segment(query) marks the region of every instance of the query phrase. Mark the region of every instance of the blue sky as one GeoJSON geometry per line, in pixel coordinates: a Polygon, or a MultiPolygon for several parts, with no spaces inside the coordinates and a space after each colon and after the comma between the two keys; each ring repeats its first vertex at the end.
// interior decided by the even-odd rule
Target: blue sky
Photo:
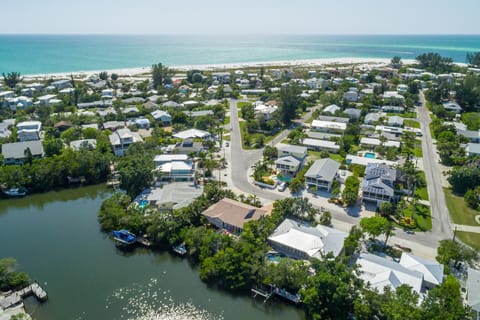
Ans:
{"type": "Polygon", "coordinates": [[[74,0],[17,0],[13,1],[2,1],[0,33],[34,33],[137,34],[330,34],[480,34],[480,25],[478,18],[480,7],[480,0],[405,0],[401,1],[383,0],[245,0],[238,1],[218,0],[74,0]]]}

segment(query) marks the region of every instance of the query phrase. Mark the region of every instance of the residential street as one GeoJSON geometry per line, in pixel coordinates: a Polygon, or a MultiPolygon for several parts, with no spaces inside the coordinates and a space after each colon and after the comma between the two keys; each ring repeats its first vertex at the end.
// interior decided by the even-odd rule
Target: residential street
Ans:
{"type": "Polygon", "coordinates": [[[421,129],[423,134],[422,140],[423,160],[423,165],[426,177],[429,200],[431,205],[432,223],[432,235],[441,239],[452,238],[453,234],[453,230],[446,202],[442,184],[442,173],[439,167],[438,160],[439,158],[436,151],[436,147],[433,142],[429,126],[431,120],[428,109],[426,107],[425,98],[423,92],[420,92],[419,96],[422,104],[417,110],[418,119],[421,125],[421,129]]]}
{"type": "MultiPolygon", "coordinates": [[[[424,156],[424,164],[430,200],[432,204],[432,232],[418,232],[414,234],[409,234],[400,229],[395,229],[395,236],[391,237],[390,243],[410,248],[417,254],[430,259],[434,259],[439,240],[452,237],[452,230],[441,182],[441,172],[436,161],[437,157],[428,126],[431,121],[427,109],[424,105],[418,108],[418,115],[424,134],[422,140],[422,145],[424,156]]],[[[230,100],[230,124],[226,126],[227,130],[231,128],[231,137],[230,146],[227,151],[227,159],[230,165],[225,174],[227,183],[232,190],[237,193],[254,194],[264,202],[268,202],[292,196],[288,191],[280,192],[261,188],[252,184],[249,178],[249,168],[257,161],[261,159],[263,150],[243,150],[241,140],[237,104],[240,100],[230,100]]],[[[331,212],[334,226],[347,232],[353,225],[358,225],[361,217],[359,213],[350,213],[342,207],[329,203],[327,198],[304,192],[302,196],[306,197],[317,207],[322,207],[331,212]]],[[[283,130],[269,145],[275,145],[287,136],[290,130],[283,130]]],[[[311,111],[302,117],[305,122],[311,115],[311,111]]]]}

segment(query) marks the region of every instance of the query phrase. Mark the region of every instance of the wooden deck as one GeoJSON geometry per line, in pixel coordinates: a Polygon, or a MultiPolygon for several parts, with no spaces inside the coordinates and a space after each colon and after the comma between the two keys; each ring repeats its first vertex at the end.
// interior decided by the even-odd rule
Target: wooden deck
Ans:
{"type": "Polygon", "coordinates": [[[30,285],[20,290],[13,292],[6,296],[0,296],[0,308],[3,310],[17,305],[24,301],[23,299],[33,294],[37,300],[41,302],[47,301],[48,297],[47,292],[37,283],[35,282],[30,285]]]}

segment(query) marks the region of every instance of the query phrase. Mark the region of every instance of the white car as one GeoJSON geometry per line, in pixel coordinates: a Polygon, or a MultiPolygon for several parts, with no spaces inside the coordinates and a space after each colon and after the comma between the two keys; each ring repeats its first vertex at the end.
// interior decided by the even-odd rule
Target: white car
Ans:
{"type": "Polygon", "coordinates": [[[286,187],[287,187],[287,183],[285,182],[281,182],[278,186],[278,190],[281,192],[285,191],[286,187]]]}

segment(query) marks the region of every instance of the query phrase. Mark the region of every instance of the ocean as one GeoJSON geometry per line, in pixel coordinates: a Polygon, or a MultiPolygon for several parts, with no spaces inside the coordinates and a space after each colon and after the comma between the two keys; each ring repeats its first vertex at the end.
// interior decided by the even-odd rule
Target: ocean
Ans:
{"type": "Polygon", "coordinates": [[[374,36],[320,35],[236,35],[232,36],[154,35],[0,35],[0,73],[15,71],[27,75],[32,74],[117,69],[143,67],[160,62],[168,66],[278,61],[289,60],[333,58],[390,58],[397,55],[405,59],[413,59],[419,54],[432,51],[452,58],[457,62],[465,62],[466,53],[480,51],[480,35],[378,35],[374,36]]]}

